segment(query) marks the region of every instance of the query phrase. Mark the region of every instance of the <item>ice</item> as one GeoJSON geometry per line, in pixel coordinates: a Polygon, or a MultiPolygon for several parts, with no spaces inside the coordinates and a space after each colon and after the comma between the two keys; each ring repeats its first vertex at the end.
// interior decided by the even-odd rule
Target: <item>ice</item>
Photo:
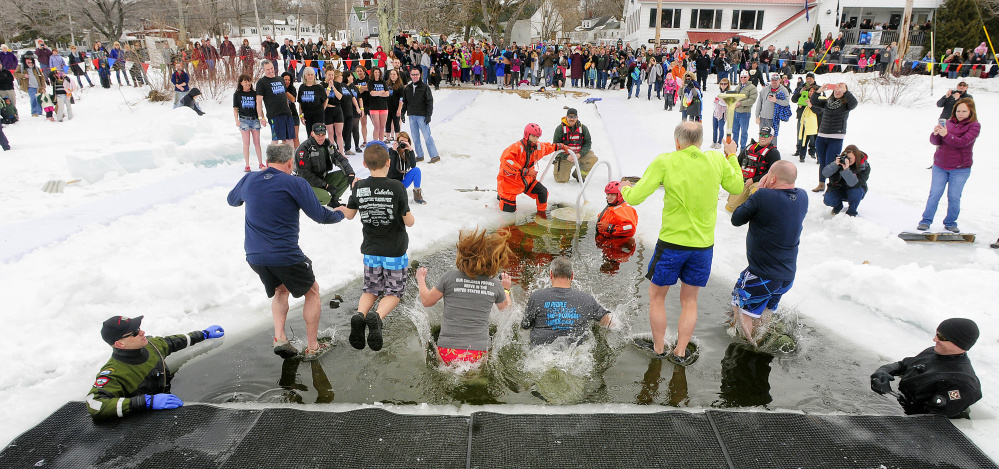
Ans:
{"type": "MultiPolygon", "coordinates": [[[[4,129],[14,149],[0,154],[8,169],[0,185],[0,274],[7,330],[3,351],[0,403],[9,424],[0,429],[0,441],[9,441],[69,400],[83,398],[110,352],[98,335],[100,322],[112,315],[145,315],[144,328],[152,335],[181,333],[220,323],[234,341],[270,324],[269,301],[243,257],[243,209],[227,207],[224,196],[242,174],[241,142],[227,98],[201,106],[209,114],[199,118],[190,109],[143,101],[141,88],[104,89],[84,89],[74,108],[75,120],[58,124],[31,117],[24,94],[17,100],[23,120],[4,129]],[[44,194],[40,189],[47,180],[69,180],[86,175],[84,181],[68,186],[63,194],[44,194]],[[137,148],[149,148],[149,154],[105,158],[137,148]],[[97,158],[92,169],[73,166],[97,158]]],[[[970,80],[983,124],[972,174],[963,194],[960,227],[980,235],[976,244],[906,244],[895,237],[899,231],[914,229],[928,194],[933,148],[927,139],[940,111],[932,104],[956,81],[936,79],[932,94],[929,77],[918,77],[911,92],[924,97],[917,105],[892,107],[863,102],[850,116],[846,144],[855,143],[872,157],[871,191],[860,207],[860,218],[832,217],[818,194],[811,194],[799,255],[797,280],[781,305],[799,311],[801,320],[829,331],[848,348],[872,350],[888,362],[911,356],[929,346],[936,324],[950,316],[971,317],[979,323],[983,336],[969,354],[983,384],[985,399],[973,407],[974,420],[954,422],[993,458],[998,460],[999,349],[994,290],[999,282],[999,254],[987,247],[999,230],[990,175],[999,171],[999,162],[987,152],[999,143],[989,111],[999,105],[999,80],[970,80]]],[[[639,176],[653,156],[673,149],[671,134],[681,114],[663,111],[661,100],[626,99],[623,91],[591,93],[604,100],[591,107],[578,98],[560,96],[521,98],[518,94],[444,89],[434,94],[437,108],[431,127],[443,160],[435,165],[423,164],[425,206],[412,205],[417,224],[409,230],[413,260],[454,243],[460,228],[494,228],[533,212],[533,202],[521,196],[518,216],[500,214],[493,192],[458,192],[453,189],[493,189],[500,153],[521,138],[527,122],[540,123],[547,142],[567,107],[575,107],[593,137],[595,155],[639,176]]],[[[361,276],[360,227],[356,221],[321,227],[302,217],[301,245],[314,263],[318,282],[326,293],[361,276]]],[[[712,281],[732,284],[745,265],[745,228],[732,227],[720,202],[712,281]]],[[[384,406],[398,412],[465,413],[476,410],[507,412],[642,412],[662,410],[631,405],[588,405],[584,406],[504,406],[498,407],[384,406]]],[[[638,236],[650,247],[658,235],[663,198],[657,193],[639,207],[638,236]]],[[[579,185],[554,183],[547,177],[552,203],[574,204],[579,185]]],[[[607,182],[603,171],[593,175],[586,212],[602,209],[601,187],[607,182]]],[[[808,158],[799,167],[798,186],[810,190],[817,182],[817,165],[808,158]]],[[[627,314],[645,314],[644,303],[615,309],[615,321],[628,328],[627,314]]],[[[786,159],[793,153],[790,122],[777,141],[786,159]]],[[[844,81],[859,89],[854,76],[819,75],[820,84],[844,81]]],[[[355,405],[307,406],[319,410],[346,410],[355,405]]],[[[365,175],[359,154],[350,160],[359,176],[365,175]]],[[[718,87],[710,83],[704,105],[711,104],[718,87]]]]}

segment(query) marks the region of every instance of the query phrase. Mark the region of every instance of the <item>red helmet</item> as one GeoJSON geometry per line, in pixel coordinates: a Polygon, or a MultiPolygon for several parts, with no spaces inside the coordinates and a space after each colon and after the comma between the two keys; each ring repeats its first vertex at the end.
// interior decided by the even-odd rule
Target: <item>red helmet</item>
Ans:
{"type": "Polygon", "coordinates": [[[542,130],[541,130],[540,126],[534,123],[530,123],[525,127],[524,132],[524,140],[528,139],[528,137],[532,135],[536,136],[540,138],[542,134],[542,130]]]}
{"type": "Polygon", "coordinates": [[[617,181],[611,181],[606,185],[604,190],[605,194],[612,194],[616,195],[617,199],[617,203],[620,203],[622,201],[623,197],[620,190],[621,182],[617,181]]]}

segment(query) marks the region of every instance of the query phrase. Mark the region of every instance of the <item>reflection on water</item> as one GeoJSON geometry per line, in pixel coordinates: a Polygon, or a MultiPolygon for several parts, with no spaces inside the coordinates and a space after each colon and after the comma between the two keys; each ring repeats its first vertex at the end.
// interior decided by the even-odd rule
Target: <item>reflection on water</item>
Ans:
{"type": "MultiPolygon", "coordinates": [[[[896,407],[870,393],[865,377],[877,365],[878,357],[834,348],[839,344],[813,329],[803,330],[796,353],[775,355],[758,352],[726,334],[732,280],[712,279],[700,294],[698,323],[694,338],[700,352],[700,360],[689,368],[675,366],[636,346],[633,339],[649,334],[643,240],[620,241],[596,240],[586,222],[577,228],[571,212],[566,221],[554,217],[522,220],[519,225],[504,227],[517,260],[508,270],[514,280],[513,306],[502,312],[494,308],[490,315],[492,347],[484,363],[441,365],[435,346],[442,316],[442,303],[428,309],[420,305],[413,275],[402,302],[386,320],[384,331],[385,346],[381,352],[357,351],[345,344],[351,308],[324,309],[321,335],[333,335],[333,349],[315,361],[281,360],[271,353],[269,327],[263,327],[254,338],[222,348],[184,366],[174,381],[174,390],[187,400],[210,402],[354,403],[433,404],[530,404],[627,403],[681,407],[735,407],[758,406],[815,411],[877,409],[882,413],[898,413],[896,407]],[[576,272],[573,287],[593,294],[612,314],[614,326],[609,330],[594,324],[581,344],[562,342],[535,348],[529,347],[529,334],[518,327],[530,292],[549,286],[548,265],[558,254],[571,258],[576,272]],[[841,356],[852,356],[847,364],[841,356]]],[[[453,247],[413,262],[430,270],[429,284],[454,267],[455,253],[453,247]]],[[[324,305],[338,294],[344,304],[356,304],[361,289],[359,280],[327,295],[324,305]]],[[[667,315],[675,325],[680,302],[667,300],[667,315]]],[[[288,315],[295,331],[303,331],[300,310],[288,315]]],[[[292,343],[305,346],[300,337],[292,343]]]]}

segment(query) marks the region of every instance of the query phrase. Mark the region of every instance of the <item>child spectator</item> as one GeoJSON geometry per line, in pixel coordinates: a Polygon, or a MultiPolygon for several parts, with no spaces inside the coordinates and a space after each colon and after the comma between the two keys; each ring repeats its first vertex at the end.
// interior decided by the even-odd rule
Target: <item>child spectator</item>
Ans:
{"type": "Polygon", "coordinates": [[[368,329],[367,346],[378,352],[383,346],[382,331],[383,319],[399,304],[405,290],[409,260],[407,253],[409,239],[405,227],[414,225],[415,219],[409,208],[405,187],[398,181],[387,177],[391,162],[387,147],[381,141],[374,141],[364,149],[363,165],[371,172],[371,177],[356,182],[346,207],[337,207],[350,220],[360,212],[363,238],[361,249],[364,265],[364,288],[358,304],[358,312],[351,319],[351,331],[347,340],[353,347],[359,350],[365,347],[364,328],[368,329]],[[383,296],[375,313],[369,312],[379,296],[383,296]]]}
{"type": "Polygon", "coordinates": [[[498,85],[498,89],[502,90],[504,87],[505,68],[505,64],[501,62],[497,62],[495,65],[495,69],[496,73],[495,74],[498,85]]]}
{"type": "Polygon", "coordinates": [[[475,86],[480,86],[482,83],[482,76],[483,68],[479,61],[476,61],[473,67],[474,83],[475,86]]]}

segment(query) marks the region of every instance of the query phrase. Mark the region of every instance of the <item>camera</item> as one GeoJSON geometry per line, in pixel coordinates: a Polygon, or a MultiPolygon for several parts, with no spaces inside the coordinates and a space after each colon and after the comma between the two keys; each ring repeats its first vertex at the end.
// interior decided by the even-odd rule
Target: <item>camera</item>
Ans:
{"type": "Polygon", "coordinates": [[[845,152],[844,152],[839,155],[837,159],[839,164],[848,165],[849,165],[849,158],[847,153],[845,152]]]}

